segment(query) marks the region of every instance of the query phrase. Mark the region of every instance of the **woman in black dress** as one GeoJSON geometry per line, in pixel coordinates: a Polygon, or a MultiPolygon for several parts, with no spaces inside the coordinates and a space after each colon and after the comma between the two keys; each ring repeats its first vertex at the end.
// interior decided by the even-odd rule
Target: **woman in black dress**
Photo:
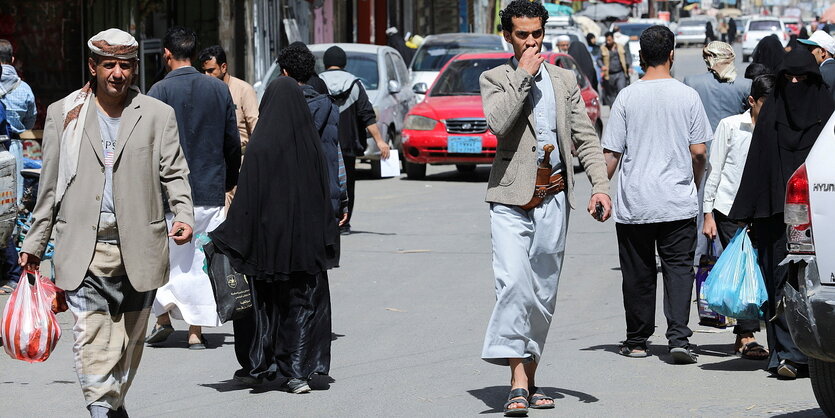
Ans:
{"type": "Polygon", "coordinates": [[[289,77],[279,77],[268,86],[260,108],[261,117],[252,137],[241,172],[236,196],[231,205],[225,222],[209,235],[217,249],[228,256],[235,270],[248,276],[253,294],[253,310],[250,317],[234,321],[236,355],[242,368],[234,373],[235,380],[251,384],[280,377],[288,378],[286,389],[294,393],[310,392],[309,379],[315,374],[328,374],[330,365],[331,329],[331,311],[327,270],[337,264],[336,247],[338,238],[337,221],[331,205],[327,166],[319,137],[302,91],[296,81],[289,77]]]}
{"type": "Polygon", "coordinates": [[[787,54],[777,74],[777,86],[773,94],[767,98],[758,116],[740,185],[728,218],[750,222],[750,233],[753,245],[757,250],[758,262],[762,270],[768,294],[768,301],[765,308],[766,327],[770,354],[768,370],[785,379],[793,379],[806,371],[807,358],[793,342],[785,317],[778,315],[777,306],[788,278],[787,266],[778,266],[787,254],[786,226],[784,222],[784,203],[787,182],[796,169],[803,163],[821,131],[835,109],[835,103],[821,77],[818,66],[810,52],[804,48],[795,48],[787,54]]]}

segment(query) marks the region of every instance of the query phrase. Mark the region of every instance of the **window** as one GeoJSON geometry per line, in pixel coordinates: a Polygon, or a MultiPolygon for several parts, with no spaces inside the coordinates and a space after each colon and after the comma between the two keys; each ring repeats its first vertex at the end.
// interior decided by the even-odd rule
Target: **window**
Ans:
{"type": "Polygon", "coordinates": [[[390,80],[398,81],[395,62],[391,53],[386,53],[386,67],[387,79],[390,80]]]}
{"type": "Polygon", "coordinates": [[[759,21],[751,21],[749,25],[749,31],[765,31],[769,32],[778,31],[782,31],[781,24],[779,21],[769,20],[761,20],[759,21]]]}
{"type": "Polygon", "coordinates": [[[471,59],[454,61],[441,74],[430,92],[430,96],[479,95],[480,91],[479,78],[482,73],[508,61],[504,58],[497,59],[495,58],[488,59],[484,59],[471,59]]]}
{"type": "MultiPolygon", "coordinates": [[[[377,90],[379,87],[379,77],[377,57],[377,53],[370,53],[349,51],[345,51],[347,58],[347,64],[345,70],[350,73],[359,78],[366,90],[377,90]]],[[[316,64],[315,69],[318,74],[325,70],[322,60],[325,51],[312,51],[316,59],[316,64]]]]}

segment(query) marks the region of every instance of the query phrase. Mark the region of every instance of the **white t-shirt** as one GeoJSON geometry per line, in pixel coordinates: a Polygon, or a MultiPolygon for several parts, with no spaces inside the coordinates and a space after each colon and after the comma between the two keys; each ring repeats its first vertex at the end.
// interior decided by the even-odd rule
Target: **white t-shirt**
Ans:
{"type": "Polygon", "coordinates": [[[618,186],[614,217],[616,222],[628,224],[660,223],[692,218],[698,215],[699,205],[689,145],[709,142],[712,138],[712,131],[698,93],[693,89],[674,79],[662,79],[636,82],[620,92],[611,108],[610,116],[601,141],[603,148],[622,154],[618,179],[618,186]]]}

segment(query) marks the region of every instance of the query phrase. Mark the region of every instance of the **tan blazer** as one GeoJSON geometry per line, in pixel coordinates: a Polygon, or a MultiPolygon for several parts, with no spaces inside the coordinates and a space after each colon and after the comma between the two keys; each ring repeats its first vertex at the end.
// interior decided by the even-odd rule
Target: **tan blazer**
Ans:
{"type": "MultiPolygon", "coordinates": [[[[537,140],[535,135],[533,109],[527,97],[533,83],[533,78],[525,69],[517,69],[511,61],[483,73],[480,78],[481,93],[484,111],[490,130],[497,136],[498,144],[489,180],[486,201],[510,205],[523,205],[529,202],[534,192],[537,160],[537,140]]],[[[573,192],[574,182],[572,144],[576,147],[579,160],[592,184],[592,193],[609,193],[609,183],[600,141],[588,116],[574,73],[545,62],[547,71],[551,78],[557,105],[554,111],[557,124],[558,146],[565,168],[568,201],[571,207],[576,207],[573,192]]]]}
{"type": "MultiPolygon", "coordinates": [[[[131,90],[121,117],[114,160],[112,190],[124,264],[131,284],[138,291],[150,291],[167,283],[169,265],[168,234],[162,200],[163,192],[167,195],[170,208],[175,215],[174,220],[194,226],[194,218],[187,164],[180,146],[175,115],[171,106],[131,90]]],[[[56,283],[61,289],[74,290],[81,284],[92,259],[95,248],[102,193],[105,181],[103,150],[95,102],[89,106],[83,133],[77,174],[65,193],[60,207],[56,206],[55,195],[60,154],[60,144],[63,127],[61,100],[48,107],[44,132],[43,165],[33,223],[21,251],[41,257],[55,227],[55,251],[54,260],[56,283]]]]}

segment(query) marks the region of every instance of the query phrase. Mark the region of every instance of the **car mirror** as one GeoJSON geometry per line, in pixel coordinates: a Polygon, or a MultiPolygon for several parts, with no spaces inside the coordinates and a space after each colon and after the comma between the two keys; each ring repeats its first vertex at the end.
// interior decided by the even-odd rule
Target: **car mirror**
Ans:
{"type": "Polygon", "coordinates": [[[416,83],[413,87],[413,91],[417,94],[425,94],[428,90],[428,88],[427,83],[423,82],[418,82],[420,83],[416,83]]]}
{"type": "Polygon", "coordinates": [[[388,85],[388,89],[389,93],[394,94],[399,93],[401,90],[401,86],[399,82],[395,80],[389,80],[388,85]]]}

